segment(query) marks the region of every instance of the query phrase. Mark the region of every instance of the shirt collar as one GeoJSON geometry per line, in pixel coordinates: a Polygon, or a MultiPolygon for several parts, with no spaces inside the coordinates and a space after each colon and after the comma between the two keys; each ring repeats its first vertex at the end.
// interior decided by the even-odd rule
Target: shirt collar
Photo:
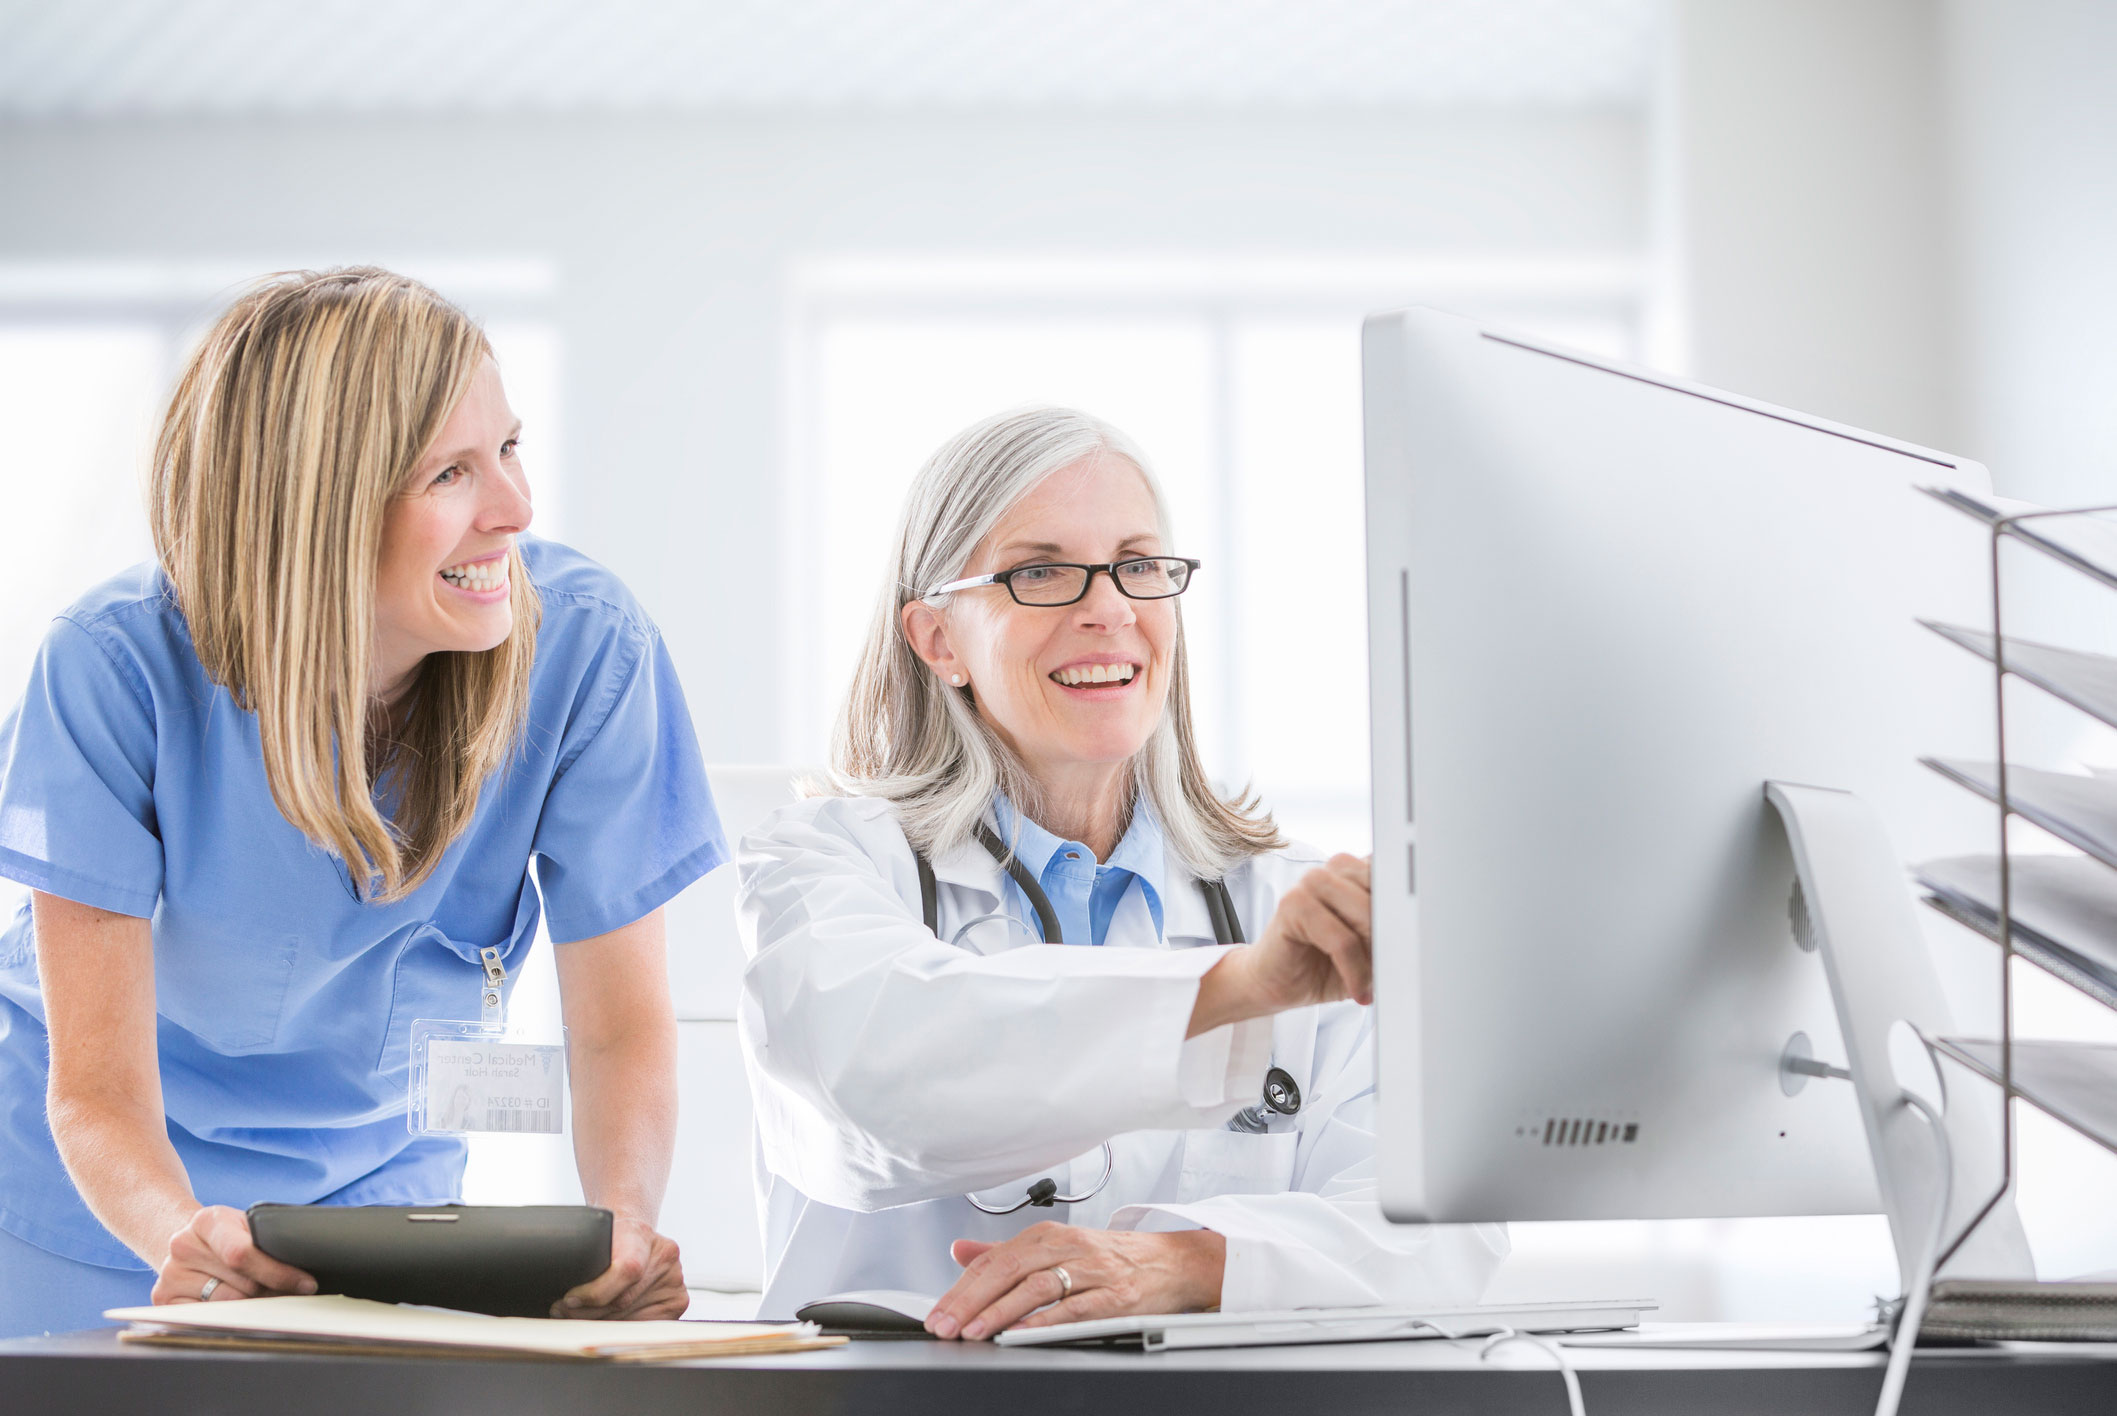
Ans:
{"type": "Polygon", "coordinates": [[[995,797],[993,813],[998,838],[1027,868],[1032,876],[1041,881],[1053,857],[1064,847],[1073,843],[1065,842],[1016,809],[1004,794],[995,797]]]}
{"type": "MultiPolygon", "coordinates": [[[[1154,892],[1147,897],[1163,903],[1161,925],[1165,939],[1214,940],[1212,923],[1193,873],[1164,845],[1160,855],[1160,870],[1139,872],[1143,888],[1154,892]],[[1163,881],[1173,885],[1173,893],[1163,887],[1163,881]]],[[[969,838],[931,860],[938,882],[982,893],[997,903],[1002,898],[1004,874],[1000,865],[978,841],[969,838]]],[[[1261,922],[1245,920],[1246,929],[1253,931],[1261,927],[1261,922]]],[[[1165,834],[1156,820],[1151,827],[1157,835],[1165,834]]]]}
{"type": "Polygon", "coordinates": [[[1162,912],[1162,865],[1166,856],[1166,843],[1162,838],[1162,825],[1143,801],[1133,807],[1133,822],[1124,829],[1124,836],[1103,864],[1115,870],[1130,870],[1139,885],[1139,894],[1147,904],[1147,911],[1154,916],[1154,932],[1163,939],[1169,938],[1169,928],[1162,912]]]}
{"type": "MultiPolygon", "coordinates": [[[[1127,870],[1139,881],[1142,893],[1158,929],[1164,928],[1166,845],[1164,832],[1149,805],[1143,800],[1136,805],[1126,832],[1102,867],[1127,870]]],[[[1004,795],[998,795],[994,804],[995,832],[1040,883],[1055,855],[1066,847],[1087,850],[1082,843],[1064,841],[1016,809],[1004,795]]]]}
{"type": "Polygon", "coordinates": [[[1130,825],[1105,865],[1130,871],[1138,880],[1159,928],[1162,924],[1165,893],[1163,886],[1166,851],[1165,833],[1148,805],[1143,800],[1135,808],[1130,825]]]}

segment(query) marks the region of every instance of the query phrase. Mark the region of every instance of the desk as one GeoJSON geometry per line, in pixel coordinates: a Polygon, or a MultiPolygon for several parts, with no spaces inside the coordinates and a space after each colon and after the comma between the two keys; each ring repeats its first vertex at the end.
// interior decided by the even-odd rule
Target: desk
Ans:
{"type": "MultiPolygon", "coordinates": [[[[11,1415],[168,1412],[218,1416],[556,1416],[841,1413],[845,1416],[1043,1416],[1047,1413],[1171,1416],[1466,1416],[1476,1412],[1564,1416],[1562,1380],[1543,1355],[1520,1347],[1479,1364],[1472,1346],[1427,1341],[1169,1353],[1021,1350],[919,1341],[863,1342],[824,1352],[655,1366],[594,1365],[207,1353],[122,1345],[108,1330],[0,1343],[0,1409],[11,1415]]],[[[1650,1413],[1690,1416],[1815,1416],[1872,1411],[1883,1363],[1876,1354],[1796,1354],[1574,1349],[1589,1416],[1650,1413]]],[[[1915,1361],[1902,1410],[1907,1414],[2106,1416],[2117,1409],[2117,1361],[2109,1348],[2036,1347],[1996,1351],[1938,1351],[1915,1361]]]]}

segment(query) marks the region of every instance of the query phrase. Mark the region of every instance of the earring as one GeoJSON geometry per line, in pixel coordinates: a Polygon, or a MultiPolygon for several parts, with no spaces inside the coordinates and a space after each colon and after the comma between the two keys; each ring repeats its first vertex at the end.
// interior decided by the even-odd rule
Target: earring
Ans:
{"type": "Polygon", "coordinates": [[[964,682],[964,676],[960,673],[950,675],[950,681],[952,685],[960,687],[964,682]]]}

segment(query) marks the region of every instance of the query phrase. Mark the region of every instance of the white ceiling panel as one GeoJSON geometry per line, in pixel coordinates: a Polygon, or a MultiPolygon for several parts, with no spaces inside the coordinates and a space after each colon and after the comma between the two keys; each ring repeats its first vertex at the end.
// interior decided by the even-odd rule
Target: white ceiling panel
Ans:
{"type": "Polygon", "coordinates": [[[741,108],[822,109],[1405,106],[1535,108],[1633,107],[1643,103],[1657,41],[1657,0],[712,0],[0,0],[0,117],[625,111],[741,108]]]}

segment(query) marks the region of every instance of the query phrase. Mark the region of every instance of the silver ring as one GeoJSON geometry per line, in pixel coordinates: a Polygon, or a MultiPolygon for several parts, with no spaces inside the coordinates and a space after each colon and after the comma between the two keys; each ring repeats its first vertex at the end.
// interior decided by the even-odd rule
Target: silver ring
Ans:
{"type": "Polygon", "coordinates": [[[1049,1271],[1059,1279],[1062,1287],[1060,1302],[1065,1301],[1070,1295],[1073,1285],[1073,1281],[1066,1269],[1062,1266],[1054,1265],[1049,1271]]]}
{"type": "Polygon", "coordinates": [[[216,1276],[208,1276],[200,1292],[198,1301],[203,1302],[210,1301],[214,1293],[221,1284],[221,1279],[216,1276]]]}

